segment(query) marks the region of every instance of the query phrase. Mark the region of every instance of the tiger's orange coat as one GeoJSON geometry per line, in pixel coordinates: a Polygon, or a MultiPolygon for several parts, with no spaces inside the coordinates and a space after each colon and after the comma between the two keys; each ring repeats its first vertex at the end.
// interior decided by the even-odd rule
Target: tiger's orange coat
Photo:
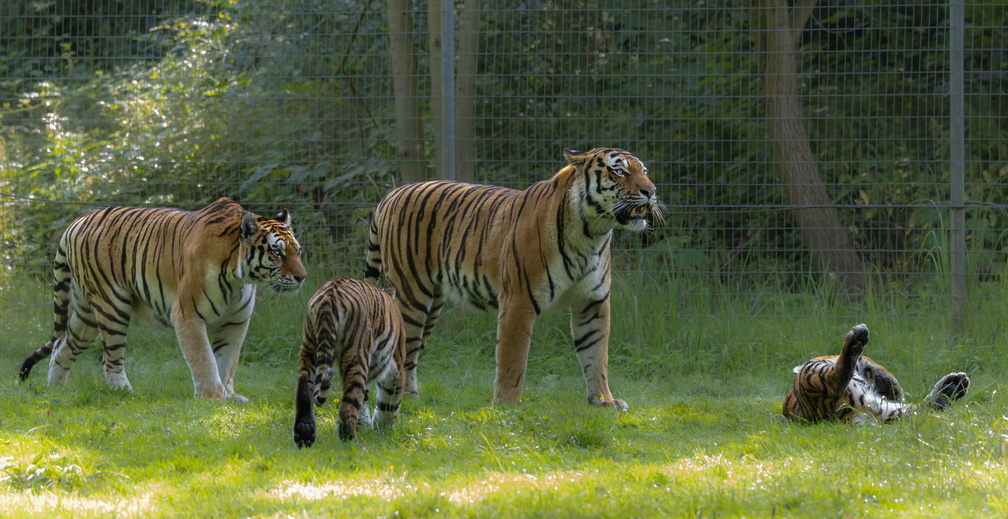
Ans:
{"type": "Polygon", "coordinates": [[[158,208],[112,207],[90,211],[74,220],[61,237],[54,262],[54,337],[24,360],[19,375],[24,381],[36,362],[52,354],[48,379],[50,384],[64,384],[77,357],[101,334],[105,377],[111,388],[132,390],[123,368],[127,328],[133,315],[163,327],[173,328],[192,375],[196,395],[212,399],[230,398],[239,401],[248,401],[232,389],[240,351],[254,306],[257,282],[279,292],[296,292],[307,275],[286,209],[273,219],[254,215],[230,199],[222,198],[198,211],[158,208]]]}
{"type": "Polygon", "coordinates": [[[523,389],[533,324],[539,315],[550,310],[570,310],[574,345],[587,388],[588,400],[595,405],[627,407],[624,401],[613,398],[607,382],[611,267],[610,246],[613,228],[646,229],[646,214],[658,208],[654,187],[642,162],[624,150],[597,148],[587,152],[564,150],[568,164],[548,180],[540,181],[522,191],[501,187],[438,181],[406,185],[389,192],[376,209],[371,225],[365,278],[375,283],[384,268],[387,283],[396,289],[406,328],[406,392],[417,395],[416,361],[445,303],[465,303],[482,311],[498,311],[498,322],[494,402],[516,402],[523,389]]]}

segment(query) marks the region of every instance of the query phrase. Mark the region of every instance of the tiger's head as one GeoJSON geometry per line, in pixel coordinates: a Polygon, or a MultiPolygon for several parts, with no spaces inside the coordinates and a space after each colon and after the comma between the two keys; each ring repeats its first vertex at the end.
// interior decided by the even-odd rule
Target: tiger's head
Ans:
{"type": "Polygon", "coordinates": [[[244,260],[244,269],[249,280],[265,284],[268,288],[279,293],[296,293],[303,283],[307,273],[301,259],[301,247],[294,236],[289,212],[285,209],[273,218],[259,216],[247,211],[243,213],[240,228],[240,239],[247,250],[244,260]]]}
{"type": "Polygon", "coordinates": [[[564,149],[564,155],[570,165],[574,166],[584,182],[579,193],[573,193],[575,204],[587,219],[601,220],[615,226],[637,231],[645,230],[648,225],[647,217],[649,212],[660,218],[661,214],[655,186],[648,177],[648,170],[641,160],[624,150],[612,148],[596,148],[586,152],[564,149]]]}

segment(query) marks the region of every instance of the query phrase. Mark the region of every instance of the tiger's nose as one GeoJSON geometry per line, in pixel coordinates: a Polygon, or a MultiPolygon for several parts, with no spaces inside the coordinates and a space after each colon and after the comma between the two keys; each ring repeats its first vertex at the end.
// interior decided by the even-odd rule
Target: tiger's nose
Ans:
{"type": "Polygon", "coordinates": [[[655,195],[656,189],[652,187],[652,188],[645,189],[641,189],[640,192],[644,196],[649,199],[653,197],[655,195]]]}
{"type": "Polygon", "coordinates": [[[295,278],[294,279],[300,284],[301,283],[306,279],[306,275],[304,274],[296,274],[292,276],[295,278]]]}

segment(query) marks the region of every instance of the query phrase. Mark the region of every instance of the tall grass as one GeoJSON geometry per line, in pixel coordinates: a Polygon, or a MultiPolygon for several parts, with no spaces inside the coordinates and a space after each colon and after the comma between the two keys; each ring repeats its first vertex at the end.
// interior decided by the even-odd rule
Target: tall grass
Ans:
{"type": "Polygon", "coordinates": [[[535,329],[524,395],[516,405],[492,405],[495,317],[450,310],[443,315],[420,362],[421,398],[406,400],[399,423],[390,431],[363,431],[355,442],[339,442],[332,403],[318,410],[320,440],[310,449],[297,450],[291,439],[296,360],[304,305],[311,289],[293,298],[262,298],[243,350],[236,389],[252,399],[247,406],[194,399],[190,375],[171,333],[132,327],[126,367],[136,392],[126,394],[107,389],[101,373],[99,347],[80,357],[65,388],[46,387],[44,365],[24,384],[15,381],[19,361],[49,337],[47,306],[4,297],[0,358],[8,375],[0,379],[0,508],[9,516],[138,517],[303,517],[362,516],[579,517],[589,516],[674,517],[998,516],[1008,513],[1003,495],[1008,431],[1000,374],[1005,371],[1003,309],[990,303],[1008,293],[1002,283],[980,284],[969,337],[952,341],[946,311],[928,302],[888,296],[881,276],[874,276],[868,299],[855,303],[832,296],[829,282],[808,278],[800,292],[760,291],[761,280],[702,277],[690,272],[658,274],[655,267],[619,275],[614,281],[610,384],[615,395],[629,401],[629,413],[588,406],[565,315],[542,316],[535,329]],[[968,397],[944,414],[922,412],[894,426],[853,428],[835,424],[801,425],[785,422],[778,406],[792,379],[791,367],[814,355],[835,353],[848,326],[866,321],[872,333],[866,353],[892,370],[913,398],[920,398],[943,373],[968,370],[975,381],[968,397]]]}

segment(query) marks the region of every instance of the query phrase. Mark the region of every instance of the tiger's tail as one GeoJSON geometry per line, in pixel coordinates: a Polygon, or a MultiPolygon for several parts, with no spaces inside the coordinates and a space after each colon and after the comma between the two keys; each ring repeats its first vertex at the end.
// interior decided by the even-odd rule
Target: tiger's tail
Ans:
{"type": "Polygon", "coordinates": [[[51,354],[57,342],[66,334],[69,317],[69,307],[71,276],[70,268],[67,258],[64,238],[59,245],[53,264],[54,285],[53,290],[53,312],[54,332],[52,337],[46,344],[29,355],[23,362],[19,370],[19,378],[22,382],[27,379],[34,365],[51,354]]]}
{"type": "Polygon", "coordinates": [[[379,231],[382,204],[379,204],[372,217],[368,237],[368,242],[366,254],[366,265],[364,271],[364,280],[377,286],[383,269],[383,265],[380,246],[379,231]]]}

